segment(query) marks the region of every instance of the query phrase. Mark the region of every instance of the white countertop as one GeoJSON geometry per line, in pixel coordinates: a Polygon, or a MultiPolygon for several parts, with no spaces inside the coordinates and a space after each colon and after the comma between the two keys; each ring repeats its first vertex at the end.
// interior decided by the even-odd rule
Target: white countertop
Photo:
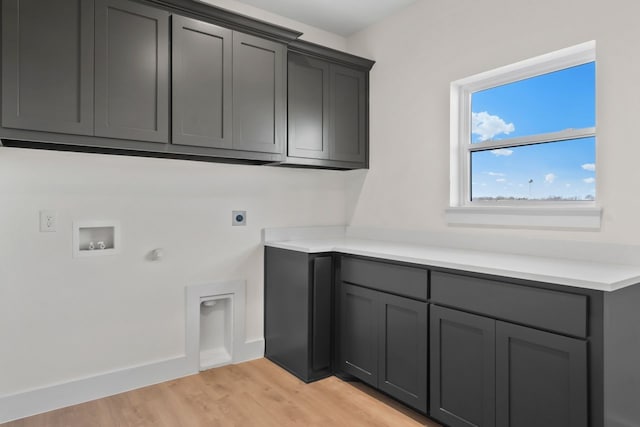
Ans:
{"type": "Polygon", "coordinates": [[[640,266],[608,263],[600,263],[534,256],[516,255],[494,252],[488,252],[372,240],[345,238],[327,238],[310,240],[266,241],[265,246],[287,249],[307,253],[336,252],[445,268],[537,281],[601,291],[614,291],[640,283],[640,266]]]}

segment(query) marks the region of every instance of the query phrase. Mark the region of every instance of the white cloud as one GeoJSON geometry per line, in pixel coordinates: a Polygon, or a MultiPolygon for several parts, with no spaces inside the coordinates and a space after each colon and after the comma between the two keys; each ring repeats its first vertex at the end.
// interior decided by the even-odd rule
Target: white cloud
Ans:
{"type": "Polygon", "coordinates": [[[496,136],[502,134],[508,135],[515,130],[515,126],[511,123],[507,124],[503,119],[498,116],[489,114],[487,111],[478,113],[472,112],[472,133],[479,136],[480,141],[484,141],[492,139],[496,136]]]}
{"type": "Polygon", "coordinates": [[[503,149],[499,149],[491,150],[491,153],[497,156],[509,156],[513,154],[513,150],[507,149],[501,148],[503,149]]]}
{"type": "Polygon", "coordinates": [[[570,183],[566,183],[565,186],[566,188],[570,188],[571,186],[571,184],[570,183]]]}
{"type": "Polygon", "coordinates": [[[595,178],[591,177],[583,179],[583,183],[584,182],[588,184],[591,184],[595,182],[595,178]]]}
{"type": "Polygon", "coordinates": [[[549,173],[545,175],[545,182],[550,184],[554,182],[556,178],[556,175],[552,173],[549,173]]]}
{"type": "Polygon", "coordinates": [[[495,176],[502,177],[506,175],[503,173],[493,172],[489,171],[491,172],[488,172],[488,175],[493,176],[495,176]]]}
{"type": "Polygon", "coordinates": [[[496,182],[504,182],[507,180],[504,178],[500,178],[496,179],[496,182]]]}
{"type": "Polygon", "coordinates": [[[581,164],[582,169],[589,171],[595,171],[595,164],[593,163],[587,163],[582,165],[581,164]]]}

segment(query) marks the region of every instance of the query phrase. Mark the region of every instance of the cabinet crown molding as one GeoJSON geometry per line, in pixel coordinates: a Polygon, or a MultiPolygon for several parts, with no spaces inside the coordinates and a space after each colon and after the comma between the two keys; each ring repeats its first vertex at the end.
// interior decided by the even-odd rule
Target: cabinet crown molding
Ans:
{"type": "Polygon", "coordinates": [[[136,0],[145,3],[162,7],[172,12],[176,12],[187,16],[205,21],[235,30],[284,43],[288,43],[296,39],[303,34],[301,32],[253,18],[243,15],[218,7],[198,1],[190,0],[136,0]]]}

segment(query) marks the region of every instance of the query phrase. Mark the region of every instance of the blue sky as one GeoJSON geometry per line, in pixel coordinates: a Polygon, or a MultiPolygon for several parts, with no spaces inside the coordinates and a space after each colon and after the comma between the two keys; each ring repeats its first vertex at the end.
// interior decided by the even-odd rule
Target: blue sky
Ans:
{"type": "MultiPolygon", "coordinates": [[[[474,93],[472,97],[472,143],[560,131],[571,128],[577,129],[595,126],[595,63],[590,63],[564,70],[474,93]]],[[[575,198],[582,200],[595,195],[595,137],[574,140],[497,150],[491,150],[473,153],[471,177],[473,198],[498,196],[540,199],[551,197],[575,198]]]]}

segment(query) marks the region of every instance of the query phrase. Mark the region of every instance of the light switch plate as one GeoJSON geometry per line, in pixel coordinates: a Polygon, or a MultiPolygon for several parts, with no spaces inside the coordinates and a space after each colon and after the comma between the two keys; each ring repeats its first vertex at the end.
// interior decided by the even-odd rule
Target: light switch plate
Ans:
{"type": "Polygon", "coordinates": [[[232,225],[235,226],[246,226],[246,211],[232,211],[232,225]]]}
{"type": "Polygon", "coordinates": [[[55,211],[47,210],[41,210],[40,213],[40,232],[55,232],[57,224],[57,215],[55,211]]]}

